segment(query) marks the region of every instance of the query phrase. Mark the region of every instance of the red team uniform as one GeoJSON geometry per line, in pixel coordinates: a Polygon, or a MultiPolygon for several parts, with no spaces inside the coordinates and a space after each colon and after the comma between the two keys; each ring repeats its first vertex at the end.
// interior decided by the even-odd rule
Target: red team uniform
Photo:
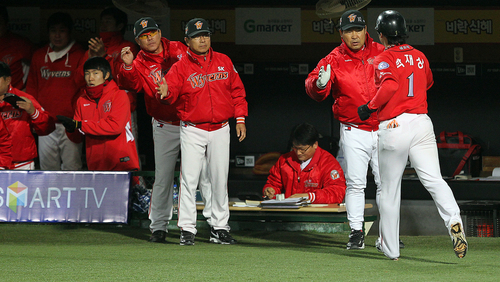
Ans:
{"type": "Polygon", "coordinates": [[[296,153],[292,151],[281,156],[277,162],[271,169],[264,190],[269,187],[273,188],[276,194],[280,194],[284,193],[286,199],[292,195],[302,193],[308,193],[311,203],[322,204],[326,204],[341,203],[344,198],[346,185],[344,175],[339,163],[330,153],[318,147],[313,157],[308,165],[302,170],[296,153]]]}
{"type": "Polygon", "coordinates": [[[89,170],[93,170],[130,171],[139,169],[139,162],[135,142],[131,132],[130,109],[130,103],[125,91],[119,89],[115,82],[113,80],[105,82],[101,96],[95,96],[84,89],[82,94],[78,100],[74,118],[74,120],[82,121],[81,130],[85,135],[85,140],[87,164],[89,170]]]}
{"type": "Polygon", "coordinates": [[[55,128],[54,118],[50,117],[48,112],[44,110],[36,100],[30,95],[10,86],[8,93],[11,93],[21,97],[25,97],[30,100],[35,108],[35,112],[33,115],[29,115],[25,110],[15,108],[10,104],[4,101],[0,101],[0,112],[13,140],[12,147],[13,164],[12,169],[15,169],[31,162],[37,157],[37,148],[33,132],[39,135],[46,135],[51,133],[55,128]]]}
{"type": "Polygon", "coordinates": [[[12,165],[12,139],[10,134],[2,118],[0,121],[0,170],[3,169],[11,169],[12,165]]]}

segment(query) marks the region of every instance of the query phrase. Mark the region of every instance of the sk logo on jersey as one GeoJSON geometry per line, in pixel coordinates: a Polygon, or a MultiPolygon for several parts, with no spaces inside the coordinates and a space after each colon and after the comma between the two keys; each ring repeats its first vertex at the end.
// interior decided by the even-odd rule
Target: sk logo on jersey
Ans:
{"type": "Polygon", "coordinates": [[[106,101],[103,105],[103,111],[106,112],[110,112],[112,104],[110,100],[106,101]]]}

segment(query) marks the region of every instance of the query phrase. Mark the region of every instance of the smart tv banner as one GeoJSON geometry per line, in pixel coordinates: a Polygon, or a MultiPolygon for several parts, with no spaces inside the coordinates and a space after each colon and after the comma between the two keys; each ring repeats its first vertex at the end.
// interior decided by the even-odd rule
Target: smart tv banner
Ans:
{"type": "Polygon", "coordinates": [[[235,43],[238,45],[301,45],[301,8],[235,8],[236,23],[235,36],[235,43]]]}
{"type": "Polygon", "coordinates": [[[0,171],[0,222],[55,222],[78,223],[126,223],[128,214],[128,203],[130,176],[130,172],[105,172],[83,171],[79,172],[47,171],[0,171]]]}

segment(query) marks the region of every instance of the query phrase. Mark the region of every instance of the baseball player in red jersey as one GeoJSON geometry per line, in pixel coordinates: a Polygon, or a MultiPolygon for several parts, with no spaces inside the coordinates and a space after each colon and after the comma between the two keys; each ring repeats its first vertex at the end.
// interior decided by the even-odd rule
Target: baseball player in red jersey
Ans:
{"type": "Polygon", "coordinates": [[[374,81],[374,58],[383,51],[383,46],[373,41],[366,30],[365,20],[359,11],[348,10],[340,18],[339,32],[343,42],[318,63],[317,67],[309,74],[305,82],[307,94],[316,101],[324,101],[331,93],[335,101],[332,107],[335,118],[340,121],[340,133],[339,150],[337,158],[343,169],[347,184],[345,199],[347,215],[351,229],[346,249],[365,249],[363,228],[365,203],[365,192],[368,168],[370,164],[377,188],[376,199],[377,204],[380,191],[380,183],[378,169],[377,137],[378,121],[374,115],[363,121],[358,118],[357,111],[358,105],[366,103],[372,99],[376,92],[374,81]]]}
{"type": "Polygon", "coordinates": [[[180,245],[193,245],[196,233],[196,188],[200,179],[203,161],[207,161],[209,177],[212,189],[211,199],[212,209],[210,242],[224,244],[235,244],[236,240],[230,235],[228,222],[229,214],[227,184],[229,168],[229,152],[230,130],[227,119],[237,117],[236,132],[240,142],[246,137],[245,118],[248,112],[245,92],[243,84],[230,59],[225,55],[211,50],[211,33],[207,22],[199,17],[191,20],[186,24],[185,33],[185,41],[189,48],[187,55],[182,57],[180,61],[174,64],[159,87],[159,98],[170,104],[177,104],[178,115],[181,121],[181,181],[179,202],[178,225],[181,230],[180,245]]]}
{"type": "Polygon", "coordinates": [[[8,65],[4,62],[0,62],[0,112],[11,137],[14,141],[12,144],[12,169],[25,170],[35,170],[34,160],[37,156],[37,146],[32,132],[34,131],[39,135],[46,135],[52,132],[55,128],[54,120],[40,105],[32,96],[13,87],[12,82],[11,71],[8,65]],[[13,104],[8,103],[4,99],[7,93],[13,94],[23,99],[23,101],[18,101],[13,104]]]}
{"type": "MultiPolygon", "coordinates": [[[[71,39],[71,33],[73,22],[69,13],[56,12],[49,17],[47,21],[50,43],[34,52],[32,60],[26,90],[30,94],[55,118],[56,115],[73,116],[74,112],[74,105],[84,81],[78,74],[78,69],[85,51],[76,41],[71,39]]],[[[40,162],[41,170],[80,170],[82,166],[81,154],[82,144],[75,143],[68,139],[63,124],[57,123],[56,128],[52,133],[46,136],[40,136],[38,145],[40,162]]]]}
{"type": "Polygon", "coordinates": [[[129,99],[125,91],[119,89],[112,79],[111,68],[108,61],[101,57],[93,57],[86,61],[83,67],[87,86],[82,89],[83,94],[78,98],[74,117],[70,118],[62,116],[57,116],[69,133],[75,132],[75,138],[81,138],[82,133],[85,137],[87,165],[89,170],[130,171],[139,170],[139,161],[134,139],[131,131],[130,108],[129,99]]]}
{"type": "Polygon", "coordinates": [[[376,28],[381,42],[387,49],[375,59],[375,77],[378,90],[374,98],[368,103],[359,107],[358,112],[361,119],[367,119],[375,110],[380,121],[379,132],[379,162],[381,181],[380,210],[380,237],[376,244],[378,249],[391,259],[396,260],[400,257],[400,250],[398,245],[400,212],[401,188],[402,177],[408,157],[421,182],[431,195],[451,237],[455,254],[460,258],[465,256],[467,249],[467,244],[460,215],[460,210],[450,188],[441,176],[436,141],[431,120],[427,114],[427,91],[433,84],[433,78],[429,63],[424,54],[406,43],[406,23],[404,18],[398,11],[388,10],[383,12],[377,17],[376,28]]]}
{"type": "MultiPolygon", "coordinates": [[[[164,243],[168,225],[173,213],[173,190],[175,169],[180,148],[180,123],[175,105],[167,105],[160,103],[156,100],[156,89],[161,80],[175,62],[185,55],[187,48],[182,42],[171,41],[161,36],[161,31],[153,18],[146,17],[137,20],[134,26],[134,34],[141,49],[135,58],[129,47],[121,49],[121,57],[124,62],[119,70],[117,81],[121,88],[144,93],[147,113],[152,117],[155,163],[155,177],[150,204],[149,218],[151,222],[150,227],[152,234],[149,240],[153,242],[164,243]]],[[[200,189],[204,198],[209,198],[210,187],[206,176],[200,183],[200,189]]],[[[210,203],[206,203],[204,214],[210,209],[210,203]]]]}
{"type": "MultiPolygon", "coordinates": [[[[5,124],[3,119],[0,119],[0,170],[11,169],[12,165],[12,139],[10,134],[5,124]]],[[[2,79],[1,77],[0,80],[2,79]]]]}
{"type": "Polygon", "coordinates": [[[11,84],[15,89],[25,90],[27,78],[28,77],[29,67],[33,52],[35,51],[34,45],[26,38],[8,31],[8,25],[9,21],[8,12],[5,6],[0,6],[0,42],[9,42],[6,44],[0,44],[0,60],[8,64],[12,74],[12,80],[11,84]]]}
{"type": "Polygon", "coordinates": [[[269,198],[274,198],[276,194],[285,194],[285,198],[293,197],[307,197],[311,203],[320,204],[329,204],[340,203],[344,200],[346,185],[344,175],[339,163],[331,154],[318,146],[319,133],[311,124],[303,123],[295,127],[292,133],[292,151],[282,155],[271,169],[268,178],[263,190],[263,195],[269,198]]]}

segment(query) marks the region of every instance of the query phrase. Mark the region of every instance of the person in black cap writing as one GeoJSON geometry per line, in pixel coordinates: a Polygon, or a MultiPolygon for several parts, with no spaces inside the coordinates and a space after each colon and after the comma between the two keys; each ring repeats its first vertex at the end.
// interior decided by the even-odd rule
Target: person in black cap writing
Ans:
{"type": "MultiPolygon", "coordinates": [[[[175,170],[180,148],[180,123],[175,105],[168,105],[160,103],[155,98],[156,90],[163,77],[172,66],[176,62],[186,54],[187,47],[180,41],[171,41],[162,36],[161,30],[155,20],[149,17],[144,17],[136,21],[134,25],[134,32],[135,40],[141,49],[135,58],[130,47],[126,47],[121,50],[121,56],[123,63],[117,75],[118,85],[122,88],[144,94],[147,113],[152,117],[155,163],[155,181],[153,187],[150,205],[149,217],[151,221],[150,228],[152,234],[148,241],[158,243],[164,243],[167,232],[167,227],[173,213],[173,190],[175,170]]],[[[200,190],[210,190],[204,188],[203,184],[209,181],[201,181],[200,190]]],[[[205,193],[204,197],[210,196],[205,193]]],[[[206,205],[207,210],[210,207],[206,205]]]]}
{"type": "Polygon", "coordinates": [[[229,168],[230,130],[228,119],[236,117],[236,134],[240,142],[244,140],[246,136],[245,118],[248,112],[245,89],[237,71],[229,57],[221,53],[213,51],[211,47],[211,32],[207,22],[199,17],[188,21],[185,30],[185,41],[189,48],[186,55],[178,62],[173,65],[159,89],[158,98],[163,102],[170,104],[177,104],[178,115],[181,121],[181,185],[179,201],[178,225],[181,230],[180,245],[194,245],[197,218],[196,205],[196,190],[202,169],[202,164],[206,161],[208,168],[208,173],[211,185],[211,227],[210,242],[221,244],[235,244],[236,240],[229,234],[229,213],[227,184],[229,168]]]}
{"type": "Polygon", "coordinates": [[[380,191],[380,181],[378,165],[377,137],[378,123],[377,117],[373,114],[366,121],[361,121],[357,112],[358,107],[369,102],[376,93],[373,62],[375,57],[383,51],[384,47],[369,36],[363,15],[359,11],[349,10],[342,15],[339,22],[339,34],[343,42],[329,54],[319,61],[316,68],[308,75],[305,84],[307,94],[316,101],[323,101],[332,93],[335,102],[332,108],[335,118],[340,121],[340,135],[339,150],[337,158],[343,169],[347,184],[345,200],[348,218],[351,229],[347,249],[364,249],[364,234],[363,230],[365,199],[364,190],[366,186],[368,165],[371,166],[377,188],[376,198],[377,204],[380,191]]]}

